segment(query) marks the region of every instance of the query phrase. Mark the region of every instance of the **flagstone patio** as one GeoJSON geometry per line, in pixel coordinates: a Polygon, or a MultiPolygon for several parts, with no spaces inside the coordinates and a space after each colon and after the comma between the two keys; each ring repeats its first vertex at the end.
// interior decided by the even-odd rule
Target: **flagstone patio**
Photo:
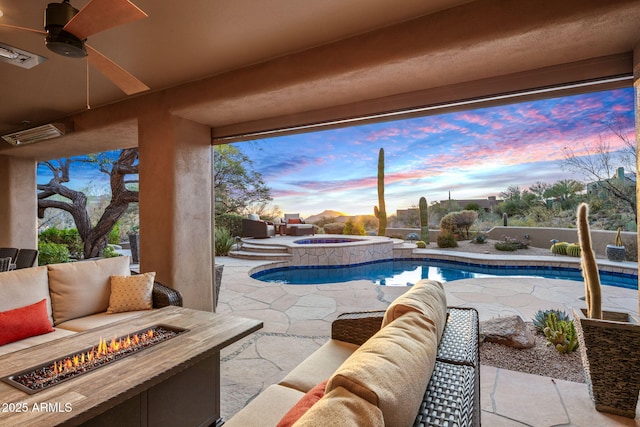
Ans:
{"type": "MultiPolygon", "coordinates": [[[[340,313],[350,311],[383,309],[399,295],[406,291],[406,287],[378,286],[363,280],[335,284],[315,285],[286,285],[262,282],[248,277],[248,271],[266,262],[216,256],[216,264],[225,264],[217,312],[263,320],[264,328],[251,336],[225,349],[222,354],[221,385],[221,409],[223,418],[229,418],[267,387],[279,380],[329,338],[331,321],[340,313]]],[[[586,385],[485,366],[481,367],[481,400],[483,424],[489,426],[640,426],[639,416],[634,420],[595,411],[588,394],[586,385]]],[[[476,307],[482,320],[497,316],[517,314],[528,321],[538,309],[558,308],[569,311],[571,306],[584,306],[582,282],[554,279],[501,277],[453,281],[446,284],[448,306],[476,307]]],[[[637,312],[637,291],[608,286],[603,289],[603,308],[637,312]]]]}

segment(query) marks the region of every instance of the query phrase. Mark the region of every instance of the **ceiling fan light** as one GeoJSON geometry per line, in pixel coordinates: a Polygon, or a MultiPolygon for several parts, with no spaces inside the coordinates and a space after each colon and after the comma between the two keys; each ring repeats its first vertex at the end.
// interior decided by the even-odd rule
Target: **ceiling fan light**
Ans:
{"type": "Polygon", "coordinates": [[[66,57],[77,58],[81,58],[87,56],[87,53],[84,45],[84,41],[63,30],[56,31],[47,31],[49,33],[45,40],[46,47],[53,52],[66,57]]]}
{"type": "Polygon", "coordinates": [[[65,126],[61,123],[57,123],[55,124],[48,124],[37,127],[16,132],[2,136],[2,139],[11,144],[16,146],[28,144],[62,136],[65,134],[65,126]]]}
{"type": "Polygon", "coordinates": [[[44,21],[45,29],[48,35],[44,41],[48,49],[60,55],[75,58],[81,58],[88,55],[84,46],[84,41],[64,30],[64,26],[79,12],[66,1],[61,3],[49,3],[45,11],[44,21]]]}

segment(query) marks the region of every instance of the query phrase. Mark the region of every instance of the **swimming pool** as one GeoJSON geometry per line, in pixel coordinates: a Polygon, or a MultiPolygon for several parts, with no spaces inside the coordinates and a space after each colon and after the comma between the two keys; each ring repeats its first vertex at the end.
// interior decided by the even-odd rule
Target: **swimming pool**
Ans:
{"type": "MultiPolygon", "coordinates": [[[[581,273],[578,269],[555,267],[500,266],[478,265],[461,262],[423,259],[397,260],[378,261],[348,266],[298,266],[274,268],[254,273],[251,277],[260,281],[288,284],[317,284],[336,283],[354,280],[369,280],[378,285],[395,286],[410,286],[422,279],[431,279],[443,282],[472,278],[513,276],[518,277],[538,277],[579,281],[583,281],[581,273]]],[[[602,285],[609,285],[638,290],[637,276],[628,274],[605,272],[601,271],[600,276],[602,285]]]]}

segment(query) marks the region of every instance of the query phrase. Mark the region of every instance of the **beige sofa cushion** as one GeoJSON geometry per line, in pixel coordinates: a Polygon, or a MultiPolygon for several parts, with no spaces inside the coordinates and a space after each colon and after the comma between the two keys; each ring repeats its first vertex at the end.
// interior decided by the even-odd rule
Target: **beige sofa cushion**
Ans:
{"type": "Polygon", "coordinates": [[[49,285],[54,321],[56,325],[65,321],[106,311],[108,307],[110,294],[110,279],[112,275],[121,276],[130,275],[129,264],[129,258],[123,256],[111,258],[59,264],[48,264],[49,285]]]}
{"type": "Polygon", "coordinates": [[[75,334],[77,332],[56,328],[53,332],[41,335],[39,335],[23,339],[15,342],[0,346],[0,355],[7,354],[16,351],[28,348],[51,341],[56,339],[75,334]]]}
{"type": "Polygon", "coordinates": [[[268,387],[249,403],[245,407],[224,423],[224,427],[259,427],[276,426],[282,418],[305,394],[300,391],[278,385],[272,385],[268,387]]]}
{"type": "Polygon", "coordinates": [[[332,339],[327,342],[303,361],[283,378],[279,384],[296,389],[303,392],[307,392],[319,383],[330,377],[336,370],[359,346],[354,344],[332,339]]]}
{"type": "Polygon", "coordinates": [[[386,427],[411,426],[422,402],[422,398],[434,368],[437,350],[437,328],[420,313],[408,312],[381,329],[350,356],[329,380],[326,393],[341,386],[381,409],[386,427]]]}
{"type": "Polygon", "coordinates": [[[46,266],[21,269],[0,273],[0,312],[11,310],[16,308],[28,306],[44,299],[47,301],[47,313],[53,325],[52,310],[46,266]]]}
{"type": "Polygon", "coordinates": [[[382,411],[376,406],[354,394],[342,387],[338,387],[330,391],[327,391],[324,397],[314,404],[293,426],[296,427],[328,427],[333,426],[350,427],[355,426],[378,427],[386,426],[383,419],[382,411]]]}
{"type": "Polygon", "coordinates": [[[423,315],[436,326],[438,333],[438,343],[442,335],[446,324],[447,313],[446,310],[446,296],[443,285],[439,282],[434,280],[422,279],[415,284],[410,290],[396,298],[387,309],[384,316],[381,327],[386,326],[394,320],[408,312],[417,312],[423,315]]]}

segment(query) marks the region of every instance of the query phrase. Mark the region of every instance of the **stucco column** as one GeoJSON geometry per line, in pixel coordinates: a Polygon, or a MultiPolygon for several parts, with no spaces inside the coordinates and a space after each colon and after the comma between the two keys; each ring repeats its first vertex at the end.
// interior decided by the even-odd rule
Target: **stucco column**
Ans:
{"type": "MultiPolygon", "coordinates": [[[[634,49],[633,63],[634,81],[633,85],[634,87],[634,109],[635,123],[636,145],[636,176],[640,176],[640,169],[638,160],[640,152],[640,93],[640,43],[634,49]]],[[[636,183],[636,200],[640,200],[640,186],[636,183]]],[[[640,316],[640,284],[639,282],[638,293],[638,313],[640,316]]],[[[637,247],[640,248],[640,233],[638,233],[637,242],[637,247]]],[[[638,216],[640,216],[640,205],[637,205],[638,216]]],[[[640,267],[640,257],[638,261],[640,267]]]]}
{"type": "Polygon", "coordinates": [[[2,191],[0,191],[0,247],[11,247],[37,249],[37,209],[36,172],[37,164],[35,160],[0,155],[0,181],[2,185],[2,191]]]}
{"type": "Polygon", "coordinates": [[[157,111],[146,114],[139,119],[139,165],[140,193],[139,204],[140,226],[140,272],[156,271],[158,281],[181,292],[186,307],[214,312],[213,290],[212,208],[211,202],[212,180],[211,146],[210,127],[174,116],[159,107],[157,111]]]}

